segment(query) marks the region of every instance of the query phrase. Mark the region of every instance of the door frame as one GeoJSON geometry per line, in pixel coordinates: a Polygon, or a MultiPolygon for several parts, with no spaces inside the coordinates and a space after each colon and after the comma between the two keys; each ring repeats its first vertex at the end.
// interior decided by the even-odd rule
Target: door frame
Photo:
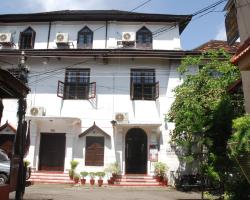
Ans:
{"type": "Polygon", "coordinates": [[[124,139],[124,174],[129,174],[131,173],[127,173],[127,163],[126,159],[127,151],[126,153],[127,149],[126,145],[127,143],[127,135],[131,130],[136,129],[140,129],[140,131],[144,133],[146,137],[146,158],[145,169],[146,167],[145,172],[145,174],[148,174],[148,156],[149,152],[148,150],[149,138],[147,133],[143,128],[137,127],[131,127],[133,128],[129,128],[126,132],[124,139]]]}
{"type": "Polygon", "coordinates": [[[40,161],[41,155],[41,148],[42,144],[41,146],[42,142],[41,144],[42,139],[42,135],[46,135],[44,134],[51,135],[63,135],[65,138],[64,152],[64,156],[63,169],[64,172],[65,168],[66,149],[67,141],[66,133],[55,133],[45,132],[41,132],[40,135],[39,141],[39,145],[38,160],[38,168],[37,168],[39,172],[41,169],[41,159],[40,161]]]}

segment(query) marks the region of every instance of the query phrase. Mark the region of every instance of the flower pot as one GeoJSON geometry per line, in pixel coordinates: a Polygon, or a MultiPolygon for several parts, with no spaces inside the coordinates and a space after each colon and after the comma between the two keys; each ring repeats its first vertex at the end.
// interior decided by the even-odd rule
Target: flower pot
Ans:
{"type": "Polygon", "coordinates": [[[74,183],[77,184],[78,184],[79,180],[79,178],[74,178],[74,183]]]}
{"type": "Polygon", "coordinates": [[[86,179],[81,179],[81,184],[84,185],[85,185],[86,181],[86,179]]]}
{"type": "Polygon", "coordinates": [[[113,185],[116,180],[114,177],[110,177],[110,181],[111,181],[113,185]]]}
{"type": "Polygon", "coordinates": [[[69,175],[70,180],[73,180],[73,175],[69,175]]]}
{"type": "Polygon", "coordinates": [[[103,180],[99,179],[98,181],[98,185],[100,188],[103,184],[103,180]]]}
{"type": "Polygon", "coordinates": [[[158,182],[162,182],[163,181],[163,177],[161,176],[157,176],[156,179],[158,182]]]}
{"type": "Polygon", "coordinates": [[[94,179],[90,179],[90,184],[93,185],[95,184],[95,180],[94,179]]]}
{"type": "Polygon", "coordinates": [[[108,181],[109,186],[110,185],[113,185],[114,183],[114,181],[110,178],[108,181]]]}
{"type": "Polygon", "coordinates": [[[166,178],[164,178],[161,183],[162,183],[162,186],[168,186],[168,179],[166,178]]]}

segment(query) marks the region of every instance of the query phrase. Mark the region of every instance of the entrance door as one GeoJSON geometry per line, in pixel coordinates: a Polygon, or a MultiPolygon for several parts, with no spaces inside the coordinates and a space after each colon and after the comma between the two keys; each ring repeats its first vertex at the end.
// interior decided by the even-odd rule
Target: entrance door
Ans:
{"type": "Polygon", "coordinates": [[[147,136],[145,132],[142,129],[138,128],[134,128],[129,130],[126,136],[125,156],[126,160],[126,173],[139,174],[146,174],[147,172],[147,136]]]}
{"type": "Polygon", "coordinates": [[[66,138],[65,134],[57,133],[52,133],[54,134],[48,133],[42,133],[41,136],[40,144],[39,163],[39,170],[58,171],[64,171],[64,167],[65,151],[66,138]]]}

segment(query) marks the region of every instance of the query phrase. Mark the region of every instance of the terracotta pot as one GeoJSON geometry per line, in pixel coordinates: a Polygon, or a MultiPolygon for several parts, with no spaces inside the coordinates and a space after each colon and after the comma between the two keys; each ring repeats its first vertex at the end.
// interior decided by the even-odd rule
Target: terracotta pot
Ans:
{"type": "Polygon", "coordinates": [[[90,184],[93,185],[95,184],[95,180],[94,179],[90,179],[90,184]]]}
{"type": "Polygon", "coordinates": [[[84,185],[85,185],[86,181],[86,179],[81,179],[81,184],[84,185]]]}
{"type": "Polygon", "coordinates": [[[98,185],[100,188],[103,184],[103,180],[99,179],[98,181],[98,185]]]}
{"type": "Polygon", "coordinates": [[[74,182],[76,185],[79,181],[79,178],[74,178],[74,182]]]}
{"type": "Polygon", "coordinates": [[[168,179],[166,178],[165,177],[162,181],[162,186],[168,186],[168,179]]]}
{"type": "Polygon", "coordinates": [[[111,181],[113,185],[116,179],[114,177],[110,177],[110,181],[111,181]]]}
{"type": "Polygon", "coordinates": [[[113,185],[114,183],[114,181],[110,179],[109,178],[108,183],[109,185],[113,185]]]}
{"type": "Polygon", "coordinates": [[[73,175],[69,175],[70,180],[73,180],[73,175]]]}
{"type": "Polygon", "coordinates": [[[163,181],[163,177],[161,176],[157,176],[156,179],[158,182],[162,182],[163,181]]]}

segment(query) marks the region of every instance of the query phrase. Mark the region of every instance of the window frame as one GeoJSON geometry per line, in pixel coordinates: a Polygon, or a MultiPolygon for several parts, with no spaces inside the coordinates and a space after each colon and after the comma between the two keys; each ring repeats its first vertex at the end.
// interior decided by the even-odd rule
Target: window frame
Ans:
{"type": "Polygon", "coordinates": [[[33,28],[29,27],[27,28],[22,32],[20,32],[19,39],[19,49],[34,49],[35,41],[36,33],[33,28]]]}
{"type": "Polygon", "coordinates": [[[136,48],[148,49],[152,49],[153,45],[153,35],[152,33],[147,27],[143,26],[143,27],[139,29],[136,33],[136,48]]]}
{"type": "Polygon", "coordinates": [[[77,48],[84,49],[92,49],[93,47],[93,31],[87,26],[86,26],[83,28],[79,31],[78,30],[77,41],[77,48]],[[80,43],[80,38],[81,34],[83,38],[83,43],[80,43]],[[86,38],[90,36],[91,37],[90,42],[87,42],[89,40],[86,38]],[[86,44],[85,42],[86,41],[86,44]]]}
{"type": "Polygon", "coordinates": [[[90,77],[90,68],[69,68],[71,69],[66,69],[65,73],[64,92],[64,99],[73,100],[71,99],[81,100],[85,100],[89,99],[89,95],[90,77]],[[75,77],[71,75],[69,74],[71,73],[75,73],[75,77]],[[85,72],[87,75],[82,77],[82,76],[85,72]],[[70,95],[72,94],[73,96],[70,95]]]}
{"type": "Polygon", "coordinates": [[[138,69],[134,68],[136,69],[131,69],[130,74],[130,94],[131,100],[155,100],[159,97],[157,93],[157,86],[159,89],[159,84],[160,83],[156,82],[155,71],[155,69],[138,69]],[[146,89],[150,89],[151,91],[151,92],[148,96],[146,95],[145,94],[146,89]],[[140,79],[140,83],[135,83],[136,78],[138,78],[139,81],[140,79]],[[152,73],[152,77],[150,79],[150,76],[145,74],[152,73]],[[136,77],[136,73],[140,74],[138,75],[140,76],[136,77]],[[148,82],[144,80],[148,80],[147,79],[149,78],[148,82]],[[137,87],[137,89],[134,88],[137,87]],[[149,80],[151,79],[152,81],[149,80]],[[140,88],[141,86],[141,90],[140,88]]]}
{"type": "Polygon", "coordinates": [[[105,148],[105,137],[103,136],[86,136],[85,145],[85,166],[104,166],[105,148]],[[94,143],[98,143],[102,146],[99,148],[102,148],[101,153],[100,155],[96,155],[99,153],[96,149],[92,151],[94,151],[95,155],[91,155],[91,153],[93,153],[89,147],[92,147],[90,146],[96,144],[94,143]],[[98,142],[94,142],[95,139],[99,140],[98,142]],[[93,156],[91,158],[91,160],[89,160],[89,156],[93,156]],[[97,159],[101,157],[99,156],[102,156],[101,159],[97,159]],[[87,146],[90,144],[91,144],[92,145],[87,146]],[[90,143],[92,142],[92,144],[90,143]]]}

